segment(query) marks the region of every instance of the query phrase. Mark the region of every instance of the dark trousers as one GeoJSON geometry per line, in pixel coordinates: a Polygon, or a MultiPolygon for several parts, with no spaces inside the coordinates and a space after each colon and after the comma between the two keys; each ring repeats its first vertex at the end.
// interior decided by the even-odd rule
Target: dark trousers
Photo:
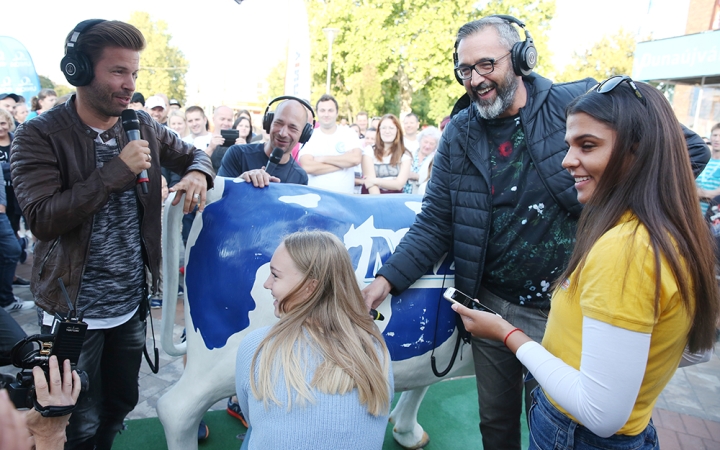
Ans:
{"type": "Polygon", "coordinates": [[[0,212],[0,307],[8,306],[14,302],[14,298],[12,284],[15,272],[21,251],[16,234],[12,230],[11,225],[6,214],[0,212]]]}
{"type": "MultiPolygon", "coordinates": [[[[11,365],[10,352],[15,344],[27,335],[17,322],[13,319],[9,313],[2,308],[0,308],[0,366],[11,365]]],[[[31,351],[33,347],[29,343],[26,351],[31,351]]]]}
{"type": "MultiPolygon", "coordinates": [[[[530,393],[537,384],[535,380],[525,382],[526,369],[509,349],[501,342],[473,338],[472,343],[477,385],[480,414],[480,429],[482,437],[483,448],[497,450],[521,450],[521,416],[524,397],[526,412],[531,403],[530,393]]],[[[511,324],[522,329],[530,337],[537,342],[542,342],[549,311],[514,304],[494,295],[482,287],[478,297],[479,301],[498,313],[511,324]]]]}
{"type": "Polygon", "coordinates": [[[64,449],[88,449],[109,450],[117,433],[122,429],[124,417],[136,407],[139,396],[138,377],[146,335],[146,325],[138,312],[127,322],[115,328],[100,330],[88,330],[77,367],[87,372],[89,379],[89,391],[81,393],[67,428],[67,442],[64,449]]]}

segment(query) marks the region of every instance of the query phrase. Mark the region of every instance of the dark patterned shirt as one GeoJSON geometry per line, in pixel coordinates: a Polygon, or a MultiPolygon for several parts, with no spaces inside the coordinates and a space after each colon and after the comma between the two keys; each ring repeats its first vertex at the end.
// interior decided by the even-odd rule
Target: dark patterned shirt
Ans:
{"type": "MultiPolygon", "coordinates": [[[[84,313],[86,318],[111,318],[130,313],[137,307],[144,294],[145,272],[141,247],[140,224],[137,199],[133,181],[124,192],[110,194],[108,201],[94,216],[89,251],[76,307],[80,310],[96,299],[100,299],[84,313]]],[[[95,142],[96,166],[101,167],[111,159],[119,154],[118,147],[95,142]]]]}
{"type": "Polygon", "coordinates": [[[551,294],[550,286],[564,269],[573,247],[575,232],[575,220],[568,220],[569,214],[556,203],[542,181],[528,151],[519,115],[485,121],[489,143],[493,202],[492,221],[485,262],[483,278],[483,286],[500,297],[517,304],[539,307],[548,307],[551,294]]]}

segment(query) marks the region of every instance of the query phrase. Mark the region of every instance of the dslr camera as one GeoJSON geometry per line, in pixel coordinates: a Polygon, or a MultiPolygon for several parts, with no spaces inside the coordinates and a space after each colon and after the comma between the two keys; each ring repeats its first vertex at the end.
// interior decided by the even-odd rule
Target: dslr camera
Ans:
{"type": "MultiPolygon", "coordinates": [[[[17,374],[15,382],[11,383],[6,386],[11,400],[17,409],[34,407],[36,398],[32,368],[38,365],[43,371],[49,381],[49,359],[53,354],[57,357],[61,372],[64,359],[69,359],[74,370],[78,362],[87,329],[87,324],[75,318],[56,321],[52,334],[38,334],[26,337],[15,345],[11,352],[12,364],[22,370],[17,374]],[[32,344],[32,350],[27,352],[28,344],[32,344]]],[[[88,375],[82,371],[77,371],[81,381],[81,391],[86,391],[89,385],[88,375]]]]}
{"type": "MultiPolygon", "coordinates": [[[[11,362],[16,367],[22,369],[16,376],[16,380],[6,386],[10,398],[17,409],[36,407],[36,396],[32,368],[39,365],[49,382],[49,357],[55,354],[61,369],[65,359],[70,360],[71,366],[74,370],[78,362],[88,327],[87,323],[83,322],[83,310],[77,315],[74,307],[70,301],[62,280],[58,279],[62,291],[66,298],[70,311],[65,319],[56,313],[51,334],[39,334],[28,336],[16,343],[11,352],[11,362]]],[[[87,391],[89,384],[89,379],[85,371],[78,371],[81,383],[81,391],[87,391]]]]}

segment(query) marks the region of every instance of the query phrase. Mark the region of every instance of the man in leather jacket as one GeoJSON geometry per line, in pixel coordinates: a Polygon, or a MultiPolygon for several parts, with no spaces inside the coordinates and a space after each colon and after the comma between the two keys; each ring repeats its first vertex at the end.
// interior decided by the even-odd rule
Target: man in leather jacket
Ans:
{"type": "MultiPolygon", "coordinates": [[[[523,60],[523,54],[530,37],[522,42],[516,30],[506,18],[488,17],[465,24],[459,31],[456,43],[456,76],[468,92],[456,106],[457,113],[444,131],[434,162],[433,173],[424,198],[422,211],[391,257],[378,272],[376,278],[363,292],[368,307],[375,308],[390,294],[398,295],[422,275],[446,252],[452,250],[455,264],[455,287],[497,312],[538,342],[542,340],[550,306],[551,286],[564,268],[572,250],[577,222],[581,210],[572,178],[560,165],[568,147],[565,141],[565,107],[571,100],[592,88],[597,83],[591,79],[558,85],[531,72],[534,61],[523,60]]],[[[502,343],[472,338],[480,411],[480,428],[485,449],[520,449],[520,422],[524,386],[527,406],[534,381],[523,383],[524,367],[502,343]]],[[[696,176],[707,161],[707,150],[699,136],[684,129],[696,176]]]]}
{"type": "Polygon", "coordinates": [[[19,127],[12,147],[11,166],[16,194],[31,231],[39,239],[34,256],[31,286],[37,304],[44,312],[41,324],[48,330],[55,314],[66,315],[71,301],[76,310],[83,310],[88,327],[77,368],[89,373],[89,391],[82,393],[68,425],[66,448],[88,448],[109,449],[126,416],[138,402],[138,375],[145,338],[146,299],[149,291],[157,288],[161,250],[161,164],[184,176],[172,189],[176,193],[175,204],[184,199],[183,210],[204,209],[206,190],[213,185],[213,173],[208,156],[151,119],[145,112],[137,111],[142,140],[129,141],[118,118],[131,102],[145,39],[137,28],[121,21],[83,21],[68,36],[66,58],[62,63],[67,80],[77,85],[77,93],[64,104],[19,127]],[[66,63],[67,56],[88,58],[87,68],[79,64],[68,70],[66,63]],[[136,180],[143,169],[148,172],[147,194],[136,180]],[[152,273],[150,285],[146,282],[145,267],[152,273]],[[60,279],[67,291],[69,299],[63,294],[60,279]],[[75,76],[84,69],[85,80],[75,76]]]}

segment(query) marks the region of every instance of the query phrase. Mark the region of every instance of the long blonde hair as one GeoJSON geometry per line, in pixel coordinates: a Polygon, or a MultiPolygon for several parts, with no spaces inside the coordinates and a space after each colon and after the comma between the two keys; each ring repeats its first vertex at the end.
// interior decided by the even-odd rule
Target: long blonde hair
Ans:
{"type": "Polygon", "coordinates": [[[291,409],[293,398],[301,407],[305,401],[315,402],[310,389],[333,395],[342,395],[357,389],[361,404],[366,405],[368,413],[376,416],[388,413],[390,404],[389,381],[389,353],[381,334],[368,313],[357,282],[347,250],[337,237],[325,231],[303,231],[288,235],[283,242],[288,253],[303,276],[301,282],[277,305],[283,314],[256,349],[251,366],[250,381],[253,395],[267,406],[270,401],[281,406],[280,400],[276,398],[274,387],[283,373],[288,394],[287,409],[291,409]],[[305,371],[311,354],[319,355],[319,364],[310,383],[306,381],[305,371]],[[294,300],[309,286],[314,287],[306,300],[298,304],[294,300]],[[296,305],[289,311],[285,311],[287,304],[296,305]],[[255,378],[256,366],[259,374],[255,378]]]}

